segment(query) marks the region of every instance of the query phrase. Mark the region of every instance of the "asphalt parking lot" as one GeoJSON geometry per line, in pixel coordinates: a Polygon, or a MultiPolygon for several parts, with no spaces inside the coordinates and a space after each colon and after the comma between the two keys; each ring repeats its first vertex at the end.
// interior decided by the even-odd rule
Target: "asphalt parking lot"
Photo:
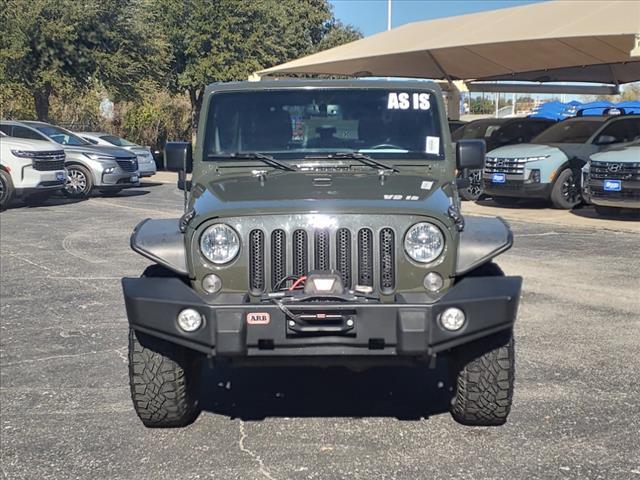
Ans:
{"type": "MultiPolygon", "coordinates": [[[[205,411],[191,427],[179,430],[145,430],[134,413],[129,396],[127,370],[127,325],[119,281],[122,276],[137,276],[149,262],[129,250],[128,237],[135,224],[147,217],[172,217],[181,214],[182,193],[170,184],[146,185],[111,198],[96,198],[72,204],[57,198],[38,208],[13,208],[1,214],[0,370],[1,462],[3,479],[144,479],[148,478],[215,479],[451,478],[468,479],[554,478],[569,479],[640,479],[640,385],[638,381],[640,325],[639,233],[634,222],[609,223],[606,229],[573,222],[548,223],[550,211],[540,208],[538,217],[511,220],[516,245],[499,262],[506,272],[525,277],[524,292],[517,328],[517,374],[514,406],[507,425],[497,428],[469,428],[456,424],[445,411],[449,389],[436,372],[380,369],[357,373],[336,369],[272,369],[205,372],[205,411]]],[[[468,206],[464,210],[485,214],[489,206],[468,206]]]]}

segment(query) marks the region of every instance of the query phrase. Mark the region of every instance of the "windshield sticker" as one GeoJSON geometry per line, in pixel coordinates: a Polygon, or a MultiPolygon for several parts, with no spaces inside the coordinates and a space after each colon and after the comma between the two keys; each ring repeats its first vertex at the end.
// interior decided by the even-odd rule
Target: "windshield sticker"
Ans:
{"type": "Polygon", "coordinates": [[[388,103],[387,108],[391,110],[395,109],[400,110],[430,110],[430,93],[416,93],[410,94],[406,92],[390,92],[388,98],[388,103]]]}
{"type": "Polygon", "coordinates": [[[428,154],[436,154],[436,155],[440,153],[440,139],[439,137],[427,136],[426,139],[426,143],[425,152],[428,154]]]}
{"type": "Polygon", "coordinates": [[[432,181],[422,181],[421,186],[420,188],[424,190],[430,190],[432,187],[434,182],[432,181]]]}

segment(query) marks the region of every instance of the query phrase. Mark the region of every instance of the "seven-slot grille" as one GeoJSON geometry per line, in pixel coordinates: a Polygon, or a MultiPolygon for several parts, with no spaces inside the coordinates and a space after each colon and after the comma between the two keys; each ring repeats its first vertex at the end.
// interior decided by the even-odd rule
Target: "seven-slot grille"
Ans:
{"type": "Polygon", "coordinates": [[[132,159],[128,159],[124,160],[118,159],[117,162],[121,169],[127,172],[133,172],[137,170],[138,170],[138,162],[135,158],[135,157],[130,158],[132,159]]]}
{"type": "Polygon", "coordinates": [[[632,163],[600,162],[592,161],[590,167],[589,175],[592,180],[603,180],[610,179],[630,181],[640,181],[640,162],[632,163]]]}
{"type": "Polygon", "coordinates": [[[311,270],[337,270],[346,288],[353,288],[357,285],[374,287],[374,275],[376,264],[379,275],[379,283],[382,293],[391,293],[395,288],[396,279],[395,274],[395,231],[390,228],[384,228],[380,231],[379,240],[376,245],[373,231],[365,227],[354,232],[346,228],[332,229],[317,229],[309,231],[295,228],[289,236],[283,229],[277,229],[267,234],[270,238],[268,258],[265,253],[267,249],[265,242],[266,235],[262,230],[254,229],[249,232],[249,285],[252,293],[259,293],[266,290],[266,279],[270,279],[271,289],[278,285],[282,288],[287,284],[283,281],[288,274],[298,277],[306,274],[311,270]]]}
{"type": "Polygon", "coordinates": [[[485,173],[492,173],[519,174],[524,174],[524,168],[526,161],[524,158],[506,158],[486,157],[485,166],[485,173]]]}
{"type": "Polygon", "coordinates": [[[47,171],[64,170],[65,155],[64,152],[60,150],[61,151],[45,151],[36,153],[33,158],[33,169],[39,171],[47,171]]]}

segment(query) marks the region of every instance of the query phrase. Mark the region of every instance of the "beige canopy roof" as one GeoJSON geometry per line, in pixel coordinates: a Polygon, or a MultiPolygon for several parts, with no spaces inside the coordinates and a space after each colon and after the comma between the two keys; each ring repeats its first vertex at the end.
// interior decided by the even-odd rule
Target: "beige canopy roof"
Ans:
{"type": "Polygon", "coordinates": [[[347,44],[258,72],[259,76],[292,73],[411,77],[454,80],[509,80],[547,82],[556,81],[578,81],[617,84],[640,80],[640,0],[603,1],[585,0],[552,1],[455,17],[412,23],[347,44]]]}

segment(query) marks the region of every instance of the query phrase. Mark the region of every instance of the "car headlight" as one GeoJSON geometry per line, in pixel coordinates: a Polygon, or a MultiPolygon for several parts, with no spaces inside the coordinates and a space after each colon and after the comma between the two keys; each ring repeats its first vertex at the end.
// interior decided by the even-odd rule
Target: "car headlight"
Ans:
{"type": "Polygon", "coordinates": [[[550,155],[543,155],[545,156],[528,157],[524,158],[524,161],[527,162],[541,161],[550,158],[550,155]]]}
{"type": "Polygon", "coordinates": [[[24,158],[32,158],[36,156],[37,156],[38,152],[31,151],[15,150],[11,150],[12,154],[17,157],[24,158]]]}
{"type": "Polygon", "coordinates": [[[424,263],[428,263],[438,258],[444,250],[445,241],[441,230],[433,224],[426,222],[422,222],[416,224],[409,228],[405,235],[404,242],[405,251],[410,258],[417,262],[424,263]]]}
{"type": "Polygon", "coordinates": [[[217,264],[224,264],[233,260],[238,254],[240,247],[240,241],[236,232],[230,227],[224,224],[214,224],[207,228],[202,234],[200,238],[200,249],[203,255],[211,262],[217,264]]]}

